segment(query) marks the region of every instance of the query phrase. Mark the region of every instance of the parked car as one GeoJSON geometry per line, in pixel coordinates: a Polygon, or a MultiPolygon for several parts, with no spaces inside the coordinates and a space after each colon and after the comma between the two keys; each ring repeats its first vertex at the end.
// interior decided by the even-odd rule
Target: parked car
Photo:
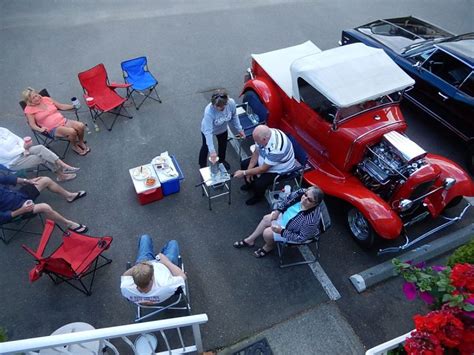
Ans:
{"type": "Polygon", "coordinates": [[[384,20],[379,20],[342,32],[341,45],[361,42],[373,47],[384,49],[391,58],[417,82],[414,88],[405,93],[405,97],[444,125],[464,141],[468,147],[467,165],[474,173],[474,32],[457,36],[436,26],[414,17],[403,17],[384,20]]]}
{"type": "Polygon", "coordinates": [[[314,169],[305,172],[304,179],[310,184],[318,185],[327,194],[344,200],[351,206],[347,215],[348,225],[356,241],[364,247],[371,247],[377,235],[385,239],[395,239],[405,234],[408,226],[427,217],[437,217],[447,208],[460,202],[463,196],[474,196],[474,184],[468,173],[456,164],[444,157],[428,153],[404,134],[407,126],[398,104],[404,91],[414,85],[414,81],[396,65],[384,51],[358,43],[323,51],[309,41],[302,44],[265,53],[252,55],[252,67],[247,70],[249,74],[241,94],[255,93],[268,112],[267,125],[281,129],[296,138],[309,154],[309,161],[314,169]]]}

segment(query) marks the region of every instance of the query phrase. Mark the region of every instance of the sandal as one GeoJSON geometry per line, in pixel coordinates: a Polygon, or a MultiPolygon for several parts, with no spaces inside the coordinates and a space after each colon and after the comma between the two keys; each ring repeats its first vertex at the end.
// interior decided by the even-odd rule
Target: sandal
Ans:
{"type": "Polygon", "coordinates": [[[79,233],[86,233],[88,231],[88,227],[84,225],[80,224],[79,225],[79,226],[73,229],[70,229],[74,232],[79,233]]]}
{"type": "Polygon", "coordinates": [[[71,203],[85,196],[86,196],[87,193],[88,192],[80,190],[82,191],[78,191],[75,197],[70,201],[67,202],[71,203]]]}
{"type": "Polygon", "coordinates": [[[76,173],[81,169],[78,167],[70,167],[68,168],[63,168],[62,171],[64,174],[76,173]]]}
{"type": "Polygon", "coordinates": [[[245,241],[243,238],[242,240],[234,242],[233,244],[233,248],[234,247],[238,249],[246,247],[248,247],[250,248],[254,246],[255,245],[251,245],[246,242],[245,241]]]}
{"type": "Polygon", "coordinates": [[[67,174],[63,173],[63,174],[57,177],[56,180],[59,182],[63,182],[75,179],[77,175],[75,173],[67,174]]]}
{"type": "Polygon", "coordinates": [[[265,251],[262,246],[262,248],[260,248],[254,252],[255,257],[260,258],[267,256],[271,251],[272,250],[268,251],[265,251]]]}
{"type": "Polygon", "coordinates": [[[83,150],[79,147],[80,148],[76,147],[72,147],[71,149],[77,154],[81,156],[85,156],[88,152],[83,150]]]}

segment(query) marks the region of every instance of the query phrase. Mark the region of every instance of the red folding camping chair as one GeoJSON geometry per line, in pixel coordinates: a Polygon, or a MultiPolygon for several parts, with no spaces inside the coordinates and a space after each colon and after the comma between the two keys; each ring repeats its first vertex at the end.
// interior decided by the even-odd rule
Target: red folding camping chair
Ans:
{"type": "Polygon", "coordinates": [[[21,246],[36,259],[37,265],[30,271],[29,276],[31,282],[37,281],[45,272],[55,284],[65,282],[73,287],[89,296],[91,292],[96,271],[99,269],[112,262],[112,261],[101,254],[110,247],[113,237],[107,236],[98,238],[77,233],[70,230],[63,232],[63,243],[49,256],[44,256],[43,254],[55,227],[55,223],[51,220],[47,220],[41,238],[40,243],[36,252],[25,245],[21,246]],[[83,281],[83,278],[91,274],[91,279],[88,288],[83,281]],[[98,259],[102,259],[100,264],[98,259]]]}
{"type": "Polygon", "coordinates": [[[95,124],[98,117],[110,132],[119,116],[126,117],[130,119],[132,118],[123,106],[126,100],[115,92],[115,89],[120,88],[127,88],[131,86],[131,84],[118,83],[109,83],[107,73],[104,65],[101,63],[90,69],[78,74],[78,76],[80,83],[83,88],[85,101],[90,111],[90,113],[93,121],[95,124]],[[115,115],[111,126],[107,127],[102,117],[103,113],[110,113],[115,115]],[[122,109],[128,114],[121,114],[122,109]]]}

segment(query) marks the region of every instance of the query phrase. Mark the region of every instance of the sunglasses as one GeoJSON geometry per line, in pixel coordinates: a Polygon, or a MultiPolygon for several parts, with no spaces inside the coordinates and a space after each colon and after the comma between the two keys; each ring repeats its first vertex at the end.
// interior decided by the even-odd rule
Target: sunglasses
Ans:
{"type": "Polygon", "coordinates": [[[227,99],[228,97],[228,95],[224,94],[213,94],[212,98],[215,99],[221,98],[223,99],[227,99]]]}
{"type": "Polygon", "coordinates": [[[310,198],[307,191],[303,194],[307,200],[311,203],[315,203],[315,201],[311,196],[310,198]]]}

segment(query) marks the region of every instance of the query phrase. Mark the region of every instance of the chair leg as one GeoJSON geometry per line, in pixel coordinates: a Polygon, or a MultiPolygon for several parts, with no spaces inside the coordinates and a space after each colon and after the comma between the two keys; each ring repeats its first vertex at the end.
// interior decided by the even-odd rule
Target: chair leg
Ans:
{"type": "MultiPolygon", "coordinates": [[[[42,235],[42,233],[37,232],[25,231],[23,230],[29,223],[31,221],[35,218],[33,217],[17,223],[21,224],[20,225],[19,228],[1,227],[0,225],[1,234],[0,238],[4,244],[8,245],[12,239],[21,233],[33,235],[42,235]],[[6,232],[14,232],[9,236],[11,237],[8,237],[6,232]]],[[[39,217],[42,225],[44,226],[44,223],[42,218],[40,214],[36,215],[39,217]]]]}
{"type": "Polygon", "coordinates": [[[300,265],[305,265],[315,263],[319,258],[319,240],[316,241],[317,249],[317,255],[310,259],[311,260],[307,260],[291,263],[284,263],[284,259],[283,254],[284,256],[284,249],[288,246],[284,245],[280,245],[283,243],[278,242],[277,245],[278,252],[279,256],[280,268],[285,268],[300,265]]]}

